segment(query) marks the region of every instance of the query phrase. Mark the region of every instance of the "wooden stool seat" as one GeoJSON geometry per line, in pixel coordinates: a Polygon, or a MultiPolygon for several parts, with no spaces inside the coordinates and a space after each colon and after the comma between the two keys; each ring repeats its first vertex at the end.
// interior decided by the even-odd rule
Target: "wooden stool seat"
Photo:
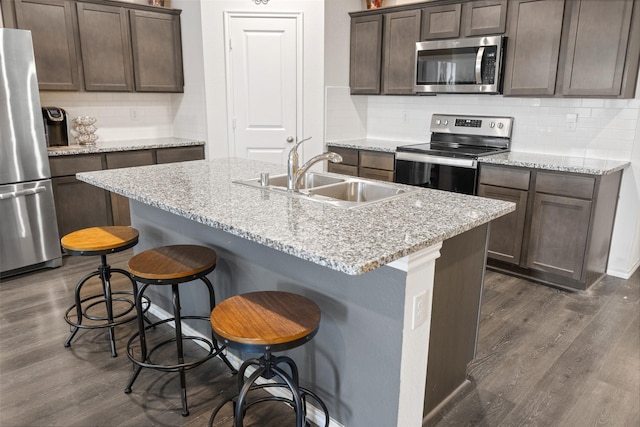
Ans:
{"type": "Polygon", "coordinates": [[[171,246],[165,246],[145,251],[132,257],[129,262],[129,271],[137,278],[151,280],[173,280],[187,278],[202,273],[215,267],[217,260],[217,255],[215,251],[207,247],[192,245],[173,245],[171,246]]]}
{"type": "Polygon", "coordinates": [[[300,295],[277,291],[265,291],[248,293],[231,297],[218,304],[211,314],[211,323],[214,333],[224,340],[228,346],[248,351],[263,352],[265,346],[269,346],[272,351],[278,351],[298,346],[314,336],[318,330],[321,316],[319,307],[312,301],[300,295]]]}
{"type": "Polygon", "coordinates": [[[64,236],[61,240],[61,244],[67,253],[78,255],[95,255],[119,251],[133,246],[137,243],[139,236],[138,231],[134,228],[126,226],[105,226],[101,227],[94,227],[78,230],[64,236]]]}
{"type": "Polygon", "coordinates": [[[321,314],[319,307],[312,301],[300,295],[278,291],[261,291],[237,295],[226,299],[212,310],[210,318],[213,334],[229,347],[249,352],[264,353],[260,358],[246,359],[238,371],[238,393],[221,402],[214,410],[209,421],[209,426],[214,425],[216,417],[222,408],[233,401],[234,419],[234,427],[243,427],[243,418],[247,410],[255,404],[271,401],[285,402],[291,406],[295,413],[295,427],[304,427],[310,424],[307,421],[307,399],[312,398],[324,414],[324,426],[328,427],[330,419],[328,409],[324,403],[316,394],[300,385],[298,369],[293,359],[287,356],[275,356],[272,352],[295,348],[312,339],[318,331],[321,314]],[[266,388],[278,388],[287,390],[291,397],[283,397],[279,394],[271,396],[249,397],[251,391],[266,388]],[[256,368],[245,381],[245,376],[249,367],[256,368]],[[261,378],[273,381],[261,384],[255,383],[261,378]]]}

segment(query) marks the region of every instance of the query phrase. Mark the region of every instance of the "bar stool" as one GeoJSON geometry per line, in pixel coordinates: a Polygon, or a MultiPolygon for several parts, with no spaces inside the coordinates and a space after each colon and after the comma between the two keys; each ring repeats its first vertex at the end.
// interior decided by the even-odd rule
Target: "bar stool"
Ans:
{"type": "MultiPolygon", "coordinates": [[[[81,229],[66,235],[61,239],[61,245],[67,254],[77,256],[101,256],[101,262],[96,271],[88,274],[79,281],[75,289],[75,304],[66,311],[64,319],[73,328],[64,344],[68,348],[79,329],[95,329],[108,328],[111,348],[112,357],[117,357],[114,327],[135,320],[136,315],[129,315],[133,310],[137,293],[137,285],[126,270],[114,268],[107,264],[106,255],[129,249],[137,244],[139,235],[138,231],[132,227],[118,226],[105,226],[81,229]],[[133,291],[124,291],[112,292],[111,287],[111,279],[112,273],[118,273],[124,275],[131,281],[133,291]],[[81,293],[83,287],[88,280],[95,276],[100,276],[103,292],[82,298],[81,293]],[[126,307],[117,313],[113,312],[113,301],[123,302],[126,307]],[[105,306],[106,315],[97,313],[97,306],[105,306]],[[83,323],[86,319],[89,323],[83,323]]],[[[149,307],[149,300],[145,299],[143,303],[143,314],[149,307]]]]}
{"type": "Polygon", "coordinates": [[[185,371],[196,367],[217,355],[230,369],[233,374],[237,372],[223,353],[224,347],[220,347],[212,333],[210,341],[202,337],[182,335],[182,320],[209,320],[209,316],[181,315],[179,285],[199,279],[208,288],[210,307],[212,311],[215,306],[215,296],[212,284],[206,276],[216,268],[217,256],[215,251],[205,247],[193,245],[174,245],[160,247],[142,252],[131,258],[129,262],[129,270],[135,281],[142,283],[136,299],[136,307],[139,314],[143,309],[144,293],[150,285],[172,285],[173,317],[149,324],[146,328],[140,317],[138,323],[139,331],[131,336],[127,345],[127,355],[134,365],[135,369],[124,391],[129,393],[142,368],[147,368],[167,372],[179,372],[180,378],[183,417],[189,414],[187,404],[185,371]],[[150,349],[147,348],[147,330],[169,322],[175,322],[175,337],[160,342],[150,349]],[[177,354],[177,363],[163,363],[151,361],[151,357],[155,351],[172,342],[176,342],[177,354]],[[209,349],[206,355],[196,360],[185,362],[183,340],[203,343],[209,349]],[[133,343],[139,341],[141,355],[137,358],[133,352],[133,343]]]}
{"type": "Polygon", "coordinates": [[[329,414],[326,406],[317,395],[299,385],[297,366],[293,360],[286,356],[273,356],[272,352],[281,351],[298,347],[311,340],[318,331],[321,313],[318,306],[312,301],[300,295],[277,291],[263,291],[238,295],[225,300],[213,309],[210,319],[214,335],[229,347],[248,352],[262,353],[262,357],[245,360],[238,372],[238,394],[222,402],[213,412],[208,425],[212,426],[219,411],[231,400],[234,404],[234,427],[243,427],[243,417],[249,407],[255,404],[267,401],[276,401],[285,402],[292,406],[296,415],[296,427],[304,427],[306,422],[306,399],[309,395],[321,406],[325,416],[325,427],[329,425],[329,414]],[[271,388],[272,387],[288,389],[291,394],[291,399],[278,396],[259,397],[249,400],[248,395],[251,390],[271,388]],[[261,377],[268,379],[277,377],[282,381],[256,385],[255,382],[261,377]],[[244,377],[248,366],[255,366],[256,369],[245,382],[244,377]],[[287,373],[280,365],[288,365],[291,374],[287,373]]]}

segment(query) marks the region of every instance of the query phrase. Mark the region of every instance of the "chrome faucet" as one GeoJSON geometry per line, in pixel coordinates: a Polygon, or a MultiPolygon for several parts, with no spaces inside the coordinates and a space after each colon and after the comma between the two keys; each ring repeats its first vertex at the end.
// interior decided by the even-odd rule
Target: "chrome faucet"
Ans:
{"type": "Polygon", "coordinates": [[[342,156],[333,152],[326,152],[315,156],[299,168],[298,163],[299,158],[297,150],[300,145],[312,137],[308,137],[296,143],[289,152],[288,159],[287,189],[291,191],[299,191],[299,183],[300,179],[307,171],[311,166],[320,161],[327,160],[337,164],[343,160],[342,156]]]}

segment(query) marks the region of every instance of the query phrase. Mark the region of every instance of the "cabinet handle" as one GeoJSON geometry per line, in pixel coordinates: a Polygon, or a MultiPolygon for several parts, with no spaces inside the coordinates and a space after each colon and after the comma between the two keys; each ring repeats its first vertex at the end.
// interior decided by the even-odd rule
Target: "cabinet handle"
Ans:
{"type": "Polygon", "coordinates": [[[288,136],[290,137],[287,137],[286,141],[289,143],[293,142],[294,141],[294,137],[292,136],[288,136]]]}

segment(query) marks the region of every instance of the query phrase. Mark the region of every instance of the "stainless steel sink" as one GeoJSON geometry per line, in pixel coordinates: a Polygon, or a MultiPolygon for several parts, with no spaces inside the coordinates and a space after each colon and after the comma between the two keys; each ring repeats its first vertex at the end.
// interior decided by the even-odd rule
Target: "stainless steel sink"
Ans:
{"type": "Polygon", "coordinates": [[[360,203],[371,202],[389,198],[401,194],[406,193],[406,190],[397,186],[368,181],[356,180],[358,181],[348,181],[337,184],[325,186],[320,188],[313,189],[308,193],[310,197],[318,195],[348,202],[355,202],[360,203]]]}
{"type": "MultiPolygon", "coordinates": [[[[308,172],[300,177],[299,182],[299,189],[304,190],[326,185],[344,182],[346,180],[339,177],[316,173],[308,172]]],[[[287,174],[282,175],[278,175],[270,178],[269,183],[271,186],[282,187],[287,187],[287,174]]]]}
{"type": "MultiPolygon", "coordinates": [[[[344,208],[353,208],[368,205],[416,191],[420,188],[359,178],[337,174],[309,172],[300,177],[299,192],[288,191],[289,195],[344,208]]],[[[259,178],[255,178],[237,181],[235,183],[268,190],[287,192],[287,175],[283,174],[270,177],[268,185],[262,185],[259,178]]]]}

